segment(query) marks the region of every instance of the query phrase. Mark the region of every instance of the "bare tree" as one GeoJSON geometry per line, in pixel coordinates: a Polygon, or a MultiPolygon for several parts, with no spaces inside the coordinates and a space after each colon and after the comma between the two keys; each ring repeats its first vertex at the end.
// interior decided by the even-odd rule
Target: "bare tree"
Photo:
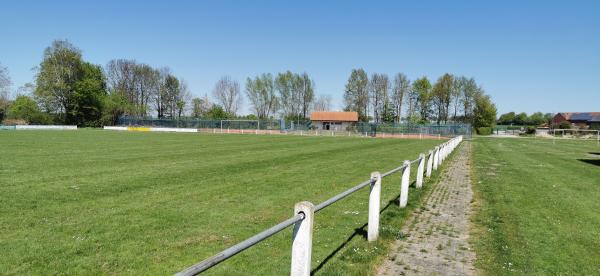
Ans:
{"type": "Polygon", "coordinates": [[[332,100],[330,95],[319,95],[315,101],[314,100],[313,109],[315,111],[330,111],[331,109],[331,104],[332,100]]]}
{"type": "Polygon", "coordinates": [[[242,96],[240,92],[240,86],[238,82],[233,80],[228,76],[224,76],[218,81],[213,90],[213,95],[218,103],[222,106],[225,112],[229,114],[235,115],[242,103],[242,96]]]}
{"type": "Polygon", "coordinates": [[[394,79],[394,84],[392,96],[392,102],[394,106],[395,110],[395,120],[398,124],[401,120],[402,112],[402,107],[404,100],[405,94],[406,96],[411,89],[410,82],[407,77],[407,76],[401,73],[397,73],[394,79]]]}
{"type": "Polygon", "coordinates": [[[344,109],[348,111],[356,111],[359,116],[359,120],[364,121],[368,121],[369,93],[368,87],[369,83],[368,77],[366,73],[363,69],[353,69],[345,87],[344,98],[345,107],[344,109]]]}
{"type": "Polygon", "coordinates": [[[371,77],[369,84],[369,88],[371,101],[373,109],[373,119],[377,122],[381,122],[386,110],[386,106],[388,102],[389,80],[388,76],[385,74],[380,74],[374,73],[371,77]]]}
{"type": "Polygon", "coordinates": [[[135,73],[137,64],[134,60],[116,59],[108,62],[105,68],[105,71],[107,79],[107,83],[110,93],[117,93],[127,98],[130,103],[134,102],[136,97],[135,94],[135,87],[134,83],[135,79],[135,73]]]}
{"type": "Polygon", "coordinates": [[[12,84],[12,82],[9,75],[8,69],[0,64],[0,122],[1,122],[7,113],[8,105],[9,105],[10,93],[10,88],[12,84]]]}
{"type": "Polygon", "coordinates": [[[448,116],[448,111],[450,103],[451,97],[451,92],[453,85],[454,77],[447,73],[438,79],[433,88],[432,93],[433,104],[437,110],[437,121],[438,125],[441,121],[447,122],[448,116]]]}
{"type": "Polygon", "coordinates": [[[453,121],[456,122],[457,120],[457,116],[459,108],[459,104],[461,101],[462,96],[463,98],[465,85],[466,84],[468,80],[466,77],[462,76],[454,79],[453,85],[451,93],[451,99],[454,103],[453,104],[453,121]]]}
{"type": "Polygon", "coordinates": [[[279,96],[279,101],[281,105],[281,110],[284,117],[294,117],[298,114],[297,109],[296,98],[294,94],[294,75],[291,71],[287,71],[284,73],[279,73],[275,79],[275,88],[278,92],[279,96]]]}
{"type": "Polygon", "coordinates": [[[253,79],[247,77],[246,84],[246,93],[255,113],[258,118],[269,118],[270,114],[276,111],[278,102],[278,99],[275,91],[273,78],[271,74],[263,74],[260,76],[258,76],[253,79]]]}
{"type": "Polygon", "coordinates": [[[208,112],[212,105],[208,97],[208,95],[206,95],[202,98],[193,98],[191,102],[192,102],[192,117],[196,118],[200,118],[206,116],[207,112],[208,112]]]}
{"type": "Polygon", "coordinates": [[[314,90],[315,86],[314,82],[305,71],[300,77],[302,85],[302,109],[303,117],[307,119],[307,113],[311,110],[309,110],[314,100],[314,90]]]}

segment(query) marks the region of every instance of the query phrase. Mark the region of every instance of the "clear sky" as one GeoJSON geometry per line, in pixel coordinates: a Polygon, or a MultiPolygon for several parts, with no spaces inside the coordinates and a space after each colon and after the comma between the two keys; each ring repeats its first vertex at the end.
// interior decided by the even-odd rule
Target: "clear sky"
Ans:
{"type": "Polygon", "coordinates": [[[134,59],[157,67],[169,66],[177,76],[186,80],[194,95],[210,94],[215,82],[223,75],[229,75],[243,84],[246,77],[266,72],[276,73],[287,70],[309,73],[315,81],[317,94],[330,94],[334,100],[335,109],[341,108],[344,85],[352,68],[362,67],[370,74],[376,72],[392,75],[401,71],[413,79],[424,75],[434,80],[446,72],[475,78],[492,97],[501,113],[510,111],[541,112],[575,111],[600,111],[600,1],[462,1],[205,1],[8,1],[0,3],[0,63],[9,69],[15,88],[33,80],[33,67],[39,65],[44,50],[54,39],[67,39],[82,50],[84,60],[103,65],[113,58],[134,59]]]}

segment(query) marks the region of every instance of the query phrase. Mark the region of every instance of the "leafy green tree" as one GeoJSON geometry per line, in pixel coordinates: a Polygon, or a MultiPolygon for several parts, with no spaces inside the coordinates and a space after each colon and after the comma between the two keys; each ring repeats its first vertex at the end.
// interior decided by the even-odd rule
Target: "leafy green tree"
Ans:
{"type": "Polygon", "coordinates": [[[417,97],[417,108],[419,112],[421,122],[426,122],[429,120],[431,111],[431,105],[432,91],[431,93],[432,86],[430,82],[425,76],[414,81],[413,84],[412,90],[416,92],[418,96],[417,97]]]}
{"type": "Polygon", "coordinates": [[[554,114],[550,113],[545,113],[544,116],[545,124],[546,122],[549,126],[552,122],[552,120],[554,116],[554,114]]]}
{"type": "Polygon", "coordinates": [[[81,52],[67,41],[56,40],[44,51],[44,58],[40,65],[40,69],[36,78],[36,88],[34,94],[39,103],[44,107],[47,112],[57,114],[62,118],[62,122],[68,124],[76,124],[82,126],[96,126],[100,124],[102,99],[106,94],[105,78],[100,67],[83,61],[81,57],[81,52]]]}
{"type": "Polygon", "coordinates": [[[74,90],[68,105],[67,121],[81,126],[92,127],[101,126],[102,108],[102,104],[103,98],[107,95],[104,75],[100,66],[95,65],[85,62],[81,63],[81,78],[74,84],[74,90]]]}
{"type": "Polygon", "coordinates": [[[499,117],[498,122],[499,124],[504,125],[509,125],[513,123],[514,123],[516,115],[515,112],[509,112],[504,114],[503,114],[499,117]]]}
{"type": "Polygon", "coordinates": [[[215,104],[214,103],[210,109],[209,109],[207,113],[207,117],[211,119],[228,119],[234,117],[233,115],[228,113],[219,105],[215,104]]]}
{"type": "Polygon", "coordinates": [[[368,88],[369,80],[367,75],[365,71],[361,68],[359,69],[353,69],[345,87],[344,97],[345,107],[345,111],[354,111],[358,113],[359,117],[359,121],[365,122],[369,120],[368,114],[369,96],[368,88]]]}
{"type": "Polygon", "coordinates": [[[382,122],[389,123],[391,123],[395,121],[396,117],[393,106],[389,100],[386,100],[384,104],[382,116],[382,122]]]}
{"type": "Polygon", "coordinates": [[[474,120],[473,125],[475,128],[486,127],[493,127],[495,123],[497,114],[497,110],[495,104],[493,104],[489,96],[482,93],[475,97],[474,116],[474,120]]]}
{"type": "Polygon", "coordinates": [[[67,41],[58,40],[53,42],[51,46],[45,49],[43,61],[41,62],[39,71],[37,75],[35,95],[49,113],[61,114],[64,123],[72,123],[68,114],[71,114],[72,102],[76,83],[81,79],[82,73],[82,63],[80,50],[67,41]]]}
{"type": "Polygon", "coordinates": [[[544,114],[540,112],[535,112],[528,117],[527,122],[528,125],[533,125],[537,126],[542,124],[546,121],[544,117],[544,114]]]}
{"type": "Polygon", "coordinates": [[[25,121],[30,124],[48,124],[52,121],[51,117],[41,111],[38,105],[35,100],[28,96],[23,95],[19,95],[11,105],[9,110],[8,117],[12,119],[20,119],[25,121]]]}
{"type": "Polygon", "coordinates": [[[527,123],[528,117],[526,113],[524,112],[517,114],[514,119],[514,124],[517,125],[525,125],[527,123]]]}
{"type": "Polygon", "coordinates": [[[136,107],[135,105],[129,102],[125,94],[119,93],[111,93],[103,98],[102,101],[103,110],[101,120],[101,125],[115,125],[120,117],[126,114],[132,114],[136,107]]]}

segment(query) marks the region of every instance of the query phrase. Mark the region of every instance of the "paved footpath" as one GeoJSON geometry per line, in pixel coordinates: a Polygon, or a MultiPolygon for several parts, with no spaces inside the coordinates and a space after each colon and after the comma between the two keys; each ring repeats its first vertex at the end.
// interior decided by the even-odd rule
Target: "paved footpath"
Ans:
{"type": "Polygon", "coordinates": [[[458,147],[455,155],[443,172],[441,177],[421,209],[415,211],[402,230],[404,238],[395,242],[390,251],[387,259],[377,272],[378,275],[472,275],[476,273],[473,265],[475,255],[469,243],[469,219],[471,212],[471,206],[472,192],[469,172],[471,145],[469,141],[464,141],[462,145],[458,147]]]}

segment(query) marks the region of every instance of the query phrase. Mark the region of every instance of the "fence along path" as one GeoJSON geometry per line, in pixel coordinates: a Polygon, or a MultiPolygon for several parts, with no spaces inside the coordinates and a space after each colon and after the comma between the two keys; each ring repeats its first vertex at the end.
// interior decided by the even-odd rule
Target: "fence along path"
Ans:
{"type": "Polygon", "coordinates": [[[382,179],[397,172],[402,172],[399,208],[405,208],[407,204],[411,164],[418,163],[417,168],[416,187],[421,189],[423,182],[423,175],[430,178],[432,170],[436,170],[454,149],[459,145],[463,138],[462,136],[457,136],[441,144],[428,152],[427,159],[427,165],[425,165],[426,156],[422,154],[416,159],[411,161],[405,160],[401,166],[384,173],[373,172],[370,179],[363,182],[317,205],[307,201],[297,202],[294,207],[294,216],[241,242],[176,274],[177,275],[196,275],[243,251],[248,248],[293,225],[291,276],[310,276],[311,266],[312,242],[314,217],[317,212],[365,187],[370,186],[368,221],[368,233],[367,238],[369,242],[376,241],[379,236],[379,224],[381,189],[382,179]]]}

